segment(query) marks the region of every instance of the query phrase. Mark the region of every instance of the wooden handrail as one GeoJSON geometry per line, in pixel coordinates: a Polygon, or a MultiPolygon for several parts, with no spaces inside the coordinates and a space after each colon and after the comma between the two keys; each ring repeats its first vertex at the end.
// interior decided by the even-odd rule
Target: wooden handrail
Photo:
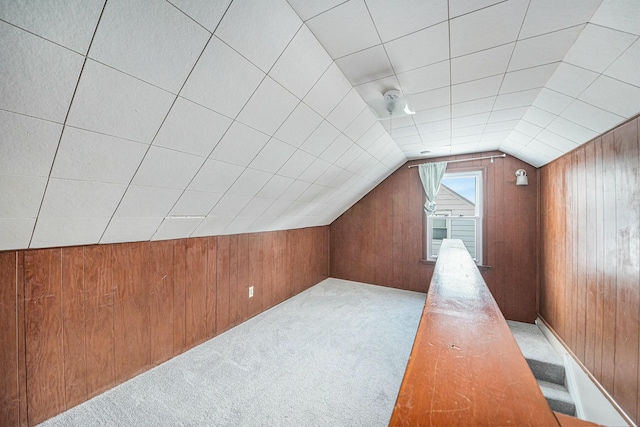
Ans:
{"type": "Polygon", "coordinates": [[[417,426],[446,425],[555,426],[559,425],[515,341],[503,316],[472,259],[460,240],[445,240],[441,247],[416,337],[389,426],[417,426]]]}

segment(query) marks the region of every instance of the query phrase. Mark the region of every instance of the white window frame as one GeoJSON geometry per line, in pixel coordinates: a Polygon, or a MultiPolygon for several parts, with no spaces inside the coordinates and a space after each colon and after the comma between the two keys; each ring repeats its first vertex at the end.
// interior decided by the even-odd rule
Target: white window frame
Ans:
{"type": "Polygon", "coordinates": [[[445,219],[447,224],[447,237],[450,238],[451,228],[451,219],[462,218],[474,221],[476,234],[475,243],[476,247],[474,260],[478,265],[482,265],[483,255],[483,246],[482,242],[483,226],[483,170],[472,170],[471,171],[449,172],[445,173],[443,179],[474,177],[476,181],[475,210],[475,215],[471,216],[451,216],[451,211],[438,211],[438,206],[436,203],[436,212],[430,216],[425,215],[425,235],[426,261],[437,261],[437,255],[433,255],[433,241],[432,237],[433,219],[445,219]]]}

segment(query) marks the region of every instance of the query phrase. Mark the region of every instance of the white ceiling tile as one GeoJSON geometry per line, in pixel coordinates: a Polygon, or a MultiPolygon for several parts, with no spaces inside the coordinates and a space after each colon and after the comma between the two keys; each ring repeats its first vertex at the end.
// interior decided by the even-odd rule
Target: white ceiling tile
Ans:
{"type": "Polygon", "coordinates": [[[640,37],[636,42],[619,57],[609,68],[605,70],[604,74],[608,76],[636,86],[640,88],[640,37]]]}
{"type": "Polygon", "coordinates": [[[546,87],[555,91],[562,93],[571,97],[577,97],[598,77],[597,73],[562,62],[558,67],[547,83],[546,87]]]}
{"type": "Polygon", "coordinates": [[[234,219],[234,217],[224,217],[220,216],[218,217],[208,217],[204,219],[192,234],[191,237],[199,237],[220,235],[223,231],[234,219]]]}
{"type": "Polygon", "coordinates": [[[546,164],[555,158],[559,157],[562,153],[554,149],[554,156],[550,156],[542,153],[533,149],[532,147],[536,147],[534,142],[531,142],[531,147],[528,145],[522,148],[518,153],[519,158],[535,167],[540,167],[546,164]]]}
{"type": "MultiPolygon", "coordinates": [[[[536,125],[525,120],[521,120],[518,124],[514,129],[516,131],[528,136],[532,138],[536,137],[543,129],[543,127],[536,125]]],[[[534,106],[530,110],[534,109],[534,106]]]]}
{"type": "Polygon", "coordinates": [[[110,135],[150,144],[176,97],[165,91],[127,75],[98,63],[88,60],[85,65],[67,121],[69,125],[110,135]]]}
{"type": "Polygon", "coordinates": [[[565,56],[580,34],[584,26],[578,26],[523,40],[517,42],[510,61],[508,71],[513,71],[561,61],[565,56]]]}
{"type": "Polygon", "coordinates": [[[40,211],[39,218],[107,218],[112,216],[127,187],[121,184],[99,183],[82,181],[66,180],[50,178],[40,211]]]}
{"type": "Polygon", "coordinates": [[[497,95],[503,79],[502,74],[497,76],[489,77],[474,81],[454,85],[451,87],[452,95],[452,103],[458,103],[497,95]]]}
{"type": "Polygon", "coordinates": [[[232,0],[218,0],[214,1],[204,0],[170,0],[170,2],[187,15],[204,27],[210,32],[214,32],[232,0]]]}
{"type": "Polygon", "coordinates": [[[66,0],[58,1],[39,2],[36,9],[31,2],[5,1],[0,11],[0,18],[30,32],[82,54],[86,53],[92,36],[101,13],[103,4],[102,0],[66,0]]]}
{"type": "Polygon", "coordinates": [[[413,94],[410,97],[415,111],[419,112],[423,110],[449,105],[450,103],[450,91],[449,86],[437,89],[413,94]]]}
{"type": "Polygon", "coordinates": [[[231,124],[233,120],[183,98],[178,97],[154,140],[153,145],[206,157],[211,153],[231,124]]]}
{"type": "Polygon", "coordinates": [[[524,144],[521,144],[513,141],[509,139],[507,139],[500,145],[498,149],[504,153],[517,157],[519,151],[523,148],[524,144]]]}
{"type": "Polygon", "coordinates": [[[311,183],[306,182],[298,180],[296,180],[280,195],[279,200],[287,200],[291,201],[296,200],[311,186],[311,183]]]}
{"type": "Polygon", "coordinates": [[[317,157],[312,164],[300,175],[298,179],[304,181],[313,183],[321,177],[329,168],[331,164],[317,157]]]}
{"type": "Polygon", "coordinates": [[[91,44],[89,57],[114,68],[174,93],[179,91],[210,37],[210,33],[170,4],[161,0],[110,0],[106,4],[99,26],[91,44]]]}
{"type": "Polygon", "coordinates": [[[613,28],[633,34],[640,35],[640,4],[635,0],[605,0],[592,17],[591,22],[606,27],[613,28]]]}
{"type": "Polygon", "coordinates": [[[273,175],[269,181],[265,185],[257,194],[257,197],[273,199],[277,199],[294,181],[294,179],[281,176],[277,175],[273,175]]]}
{"type": "Polygon", "coordinates": [[[134,217],[143,218],[161,218],[167,216],[170,211],[182,193],[181,190],[153,187],[147,187],[134,185],[130,185],[127,189],[126,193],[113,217],[123,217],[130,218],[134,217]]]}
{"type": "Polygon", "coordinates": [[[291,114],[273,136],[298,148],[319,126],[323,119],[304,103],[299,103],[291,114]]]}
{"type": "Polygon", "coordinates": [[[247,196],[252,197],[256,195],[265,185],[271,178],[274,174],[253,169],[247,168],[234,183],[229,189],[226,194],[247,196]]]}
{"type": "Polygon", "coordinates": [[[230,128],[212,152],[209,158],[243,166],[247,166],[269,141],[269,136],[263,133],[237,122],[233,122],[230,128]]]}
{"type": "Polygon", "coordinates": [[[574,99],[574,98],[567,96],[549,89],[543,88],[532,105],[539,108],[556,115],[560,114],[574,99]]]}
{"type": "Polygon", "coordinates": [[[364,150],[355,144],[352,144],[334,163],[334,165],[346,169],[360,156],[364,153],[364,150]]]}
{"type": "Polygon", "coordinates": [[[335,62],[353,86],[373,81],[393,75],[395,70],[392,67],[384,47],[381,45],[377,45],[360,51],[358,51],[338,59],[335,62]]]}
{"type": "Polygon", "coordinates": [[[287,0],[291,6],[301,18],[303,20],[307,20],[346,1],[344,0],[287,0]]]}
{"type": "Polygon", "coordinates": [[[241,234],[249,232],[251,226],[255,221],[258,217],[236,217],[221,233],[221,235],[241,234]]]}
{"type": "Polygon", "coordinates": [[[0,81],[0,109],[20,113],[60,123],[64,122],[84,58],[78,54],[0,21],[0,58],[0,73],[3,77],[0,81]]]}
{"type": "Polygon", "coordinates": [[[269,74],[272,78],[290,91],[300,99],[304,97],[325,71],[332,64],[332,59],[327,53],[307,27],[303,25],[294,38],[269,72],[269,74]]]}
{"type": "MultiPolygon", "coordinates": [[[[120,217],[119,217],[113,217],[99,242],[103,244],[122,242],[147,241],[150,240],[162,222],[163,218],[120,217]]],[[[189,236],[180,236],[184,238],[189,236]]]]}
{"type": "Polygon", "coordinates": [[[278,171],[278,175],[292,178],[296,178],[308,167],[312,164],[316,157],[298,149],[278,171]]]}
{"type": "Polygon", "coordinates": [[[451,18],[466,14],[481,9],[485,8],[494,4],[503,2],[505,0],[467,0],[465,1],[457,1],[449,2],[449,15],[451,18]]]}
{"type": "Polygon", "coordinates": [[[361,168],[371,160],[375,158],[365,151],[359,155],[346,169],[354,173],[359,173],[361,168]]]}
{"type": "Polygon", "coordinates": [[[213,37],[202,54],[181,92],[181,95],[190,100],[205,106],[229,117],[235,118],[242,108],[260,84],[266,75],[258,68],[217,38],[213,37]]]}
{"type": "Polygon", "coordinates": [[[48,178],[42,177],[7,175],[0,175],[0,199],[2,202],[0,205],[0,218],[36,218],[38,214],[45,190],[48,178]]]}
{"type": "Polygon", "coordinates": [[[524,120],[530,123],[539,127],[545,128],[550,123],[554,120],[557,115],[533,106],[528,110],[523,117],[523,121],[524,120]]]}
{"type": "Polygon", "coordinates": [[[155,241],[160,240],[168,240],[173,239],[186,238],[190,236],[200,224],[203,220],[203,218],[164,218],[162,222],[153,235],[151,239],[155,241]]]}
{"type": "Polygon", "coordinates": [[[424,1],[420,0],[406,0],[399,4],[396,2],[391,2],[384,0],[367,0],[366,4],[372,17],[378,32],[383,42],[386,42],[406,35],[447,20],[448,16],[447,1],[443,0],[424,1]]]}
{"type": "Polygon", "coordinates": [[[461,83],[479,79],[496,75],[501,75],[506,72],[515,44],[510,43],[503,45],[455,58],[451,59],[451,78],[453,84],[461,83]]]}
{"type": "Polygon", "coordinates": [[[401,137],[395,137],[394,140],[399,147],[404,151],[408,151],[422,147],[424,143],[420,135],[411,135],[413,136],[401,137]]]}
{"type": "Polygon", "coordinates": [[[62,137],[51,173],[51,177],[90,181],[129,184],[147,151],[148,145],[74,128],[66,127],[62,137]]]}
{"type": "Polygon", "coordinates": [[[521,39],[539,35],[586,23],[598,8],[603,0],[565,0],[560,2],[553,0],[538,0],[530,3],[520,34],[521,39]]]}
{"type": "Polygon", "coordinates": [[[497,46],[515,41],[522,24],[529,2],[525,0],[514,0],[494,5],[450,20],[451,55],[455,57],[497,46]]]}
{"type": "Polygon", "coordinates": [[[389,131],[405,127],[413,126],[417,122],[413,119],[416,117],[416,114],[410,115],[400,117],[396,117],[391,119],[384,119],[379,121],[383,128],[389,131]]]}
{"type": "Polygon", "coordinates": [[[343,134],[341,134],[321,153],[320,158],[330,163],[335,163],[347,150],[351,148],[354,144],[350,139],[343,134]]]}
{"type": "Polygon", "coordinates": [[[51,168],[62,129],[62,125],[5,111],[0,111],[0,131],[3,141],[0,145],[0,172],[7,174],[48,176],[51,168]]]}
{"type": "Polygon", "coordinates": [[[266,231],[270,228],[268,227],[278,218],[274,217],[259,217],[250,226],[247,231],[250,232],[259,232],[266,231]]]}
{"type": "Polygon", "coordinates": [[[109,221],[109,218],[45,218],[39,217],[37,223],[30,246],[30,248],[39,248],[61,246],[66,246],[85,245],[98,243],[109,221]]]}
{"type": "Polygon", "coordinates": [[[556,69],[559,63],[554,63],[516,71],[509,72],[505,75],[504,80],[500,89],[500,94],[508,93],[542,87],[544,86],[556,69]]]}
{"type": "Polygon", "coordinates": [[[575,100],[565,109],[560,116],[594,131],[600,134],[612,128],[616,125],[624,121],[624,117],[617,115],[593,106],[577,100],[575,100]]]}
{"type": "MultiPolygon", "coordinates": [[[[570,151],[579,146],[580,145],[564,137],[545,129],[537,136],[535,140],[544,143],[544,144],[536,144],[536,149],[541,150],[547,148],[543,145],[545,144],[555,149],[558,150],[563,154],[570,151]]],[[[540,151],[544,153],[542,154],[547,153],[544,151],[540,151]]]]}
{"type": "Polygon", "coordinates": [[[451,110],[449,106],[444,106],[421,111],[413,115],[413,119],[416,124],[429,123],[450,119],[451,117],[451,110]]]}
{"type": "Polygon", "coordinates": [[[451,119],[453,129],[460,128],[470,126],[474,126],[482,124],[486,124],[489,118],[490,113],[485,113],[477,114],[456,118],[451,119]]]}
{"type": "Polygon", "coordinates": [[[322,76],[305,97],[303,101],[320,115],[326,117],[336,106],[349,91],[352,87],[342,72],[334,62],[322,76]]]}
{"type": "Polygon", "coordinates": [[[402,73],[397,76],[401,85],[402,92],[406,94],[411,94],[435,89],[448,86],[450,82],[450,66],[449,61],[442,61],[442,62],[423,67],[417,69],[402,73]]]}
{"type": "Polygon", "coordinates": [[[476,135],[480,136],[483,132],[485,127],[484,123],[480,125],[470,126],[466,127],[452,128],[452,138],[456,138],[476,135]]]}
{"type": "Polygon", "coordinates": [[[598,73],[602,72],[632,44],[638,38],[636,36],[611,29],[602,27],[596,25],[588,24],[584,29],[574,44],[565,57],[563,61],[598,73]]]}
{"type": "Polygon", "coordinates": [[[520,147],[525,145],[529,143],[533,138],[534,137],[528,136],[516,130],[513,130],[510,135],[505,142],[505,143],[510,142],[509,146],[510,145],[518,144],[520,147]]]}
{"type": "Polygon", "coordinates": [[[527,106],[530,106],[539,94],[541,90],[540,88],[533,89],[505,94],[500,95],[496,98],[495,103],[493,108],[497,110],[527,106]]]}
{"type": "Polygon", "coordinates": [[[133,179],[132,184],[143,186],[179,189],[185,189],[196,174],[205,161],[205,158],[189,154],[152,146],[147,153],[139,167],[133,179]]]}
{"type": "Polygon", "coordinates": [[[469,115],[490,112],[493,108],[496,97],[492,96],[492,97],[483,98],[465,102],[453,104],[451,107],[452,113],[452,118],[462,117],[469,115]]]}
{"type": "Polygon", "coordinates": [[[216,30],[215,35],[221,39],[261,69],[266,72],[270,69],[290,42],[302,24],[301,20],[285,0],[277,0],[265,2],[256,2],[252,0],[234,0],[216,30]]]}
{"type": "Polygon", "coordinates": [[[266,77],[247,103],[238,116],[237,120],[272,136],[276,131],[293,111],[298,104],[299,100],[270,77],[266,77]]]}
{"type": "Polygon", "coordinates": [[[254,197],[244,208],[238,215],[238,217],[251,217],[255,219],[263,214],[264,212],[275,200],[270,198],[254,197]]]}
{"type": "Polygon", "coordinates": [[[333,59],[339,58],[349,54],[381,43],[381,42],[364,0],[350,0],[305,22],[333,59]]]}
{"type": "Polygon", "coordinates": [[[386,137],[389,141],[391,139],[384,128],[379,122],[375,122],[372,126],[370,126],[364,134],[360,137],[355,140],[356,143],[366,150],[368,150],[376,141],[382,137],[386,137]]]}
{"type": "Polygon", "coordinates": [[[428,133],[439,132],[447,130],[450,130],[451,126],[450,120],[439,121],[430,123],[426,123],[417,125],[419,133],[428,133]]]}
{"type": "Polygon", "coordinates": [[[203,216],[207,215],[224,194],[218,193],[197,191],[184,191],[169,213],[172,216],[203,216]]]}
{"type": "MultiPolygon", "coordinates": [[[[367,83],[362,84],[354,87],[365,102],[377,101],[383,98],[383,93],[390,89],[394,89],[401,88],[397,76],[393,75],[388,77],[380,79],[367,83]]],[[[415,103],[413,108],[416,108],[415,103]]]]}
{"type": "Polygon", "coordinates": [[[278,199],[270,205],[268,209],[263,213],[263,216],[268,217],[277,217],[283,213],[291,204],[293,200],[283,199],[278,199]]]}
{"type": "MultiPolygon", "coordinates": [[[[302,201],[309,202],[313,201],[316,197],[326,189],[326,187],[314,184],[312,184],[298,199],[298,201],[302,201]]],[[[302,212],[303,214],[307,213],[304,209],[302,212]]]]}
{"type": "Polygon", "coordinates": [[[402,138],[414,135],[417,135],[418,133],[416,126],[412,125],[411,126],[394,128],[391,132],[391,137],[396,138],[402,138]]]}
{"type": "Polygon", "coordinates": [[[527,111],[528,111],[529,107],[517,107],[519,108],[514,108],[502,110],[493,110],[489,119],[489,123],[507,121],[514,120],[518,120],[522,118],[527,111]]]}
{"type": "Polygon", "coordinates": [[[483,140],[488,140],[487,135],[493,133],[500,133],[504,131],[508,131],[507,134],[500,138],[503,140],[508,136],[515,127],[518,124],[519,120],[506,120],[504,121],[500,121],[492,122],[488,123],[484,130],[483,140]]]}
{"type": "Polygon", "coordinates": [[[344,170],[334,165],[330,165],[330,167],[322,174],[320,178],[316,180],[316,184],[325,186],[329,187],[331,184],[338,176],[338,175],[344,170]]]}
{"type": "Polygon", "coordinates": [[[35,223],[35,218],[0,218],[0,235],[3,237],[0,240],[0,250],[24,249],[28,247],[31,238],[35,223]]]}
{"type": "Polygon", "coordinates": [[[226,192],[239,176],[243,172],[244,168],[239,166],[210,159],[208,159],[194,178],[188,188],[189,190],[222,193],[226,192]]]}
{"type": "Polygon", "coordinates": [[[305,151],[316,156],[320,155],[341,133],[332,125],[328,121],[323,121],[313,132],[300,148],[305,151]]]}
{"type": "Polygon", "coordinates": [[[579,99],[585,102],[618,115],[625,117],[630,117],[640,111],[640,88],[610,78],[605,76],[600,76],[592,85],[583,92],[579,99]]]}
{"type": "Polygon", "coordinates": [[[231,194],[225,194],[215,206],[208,216],[236,217],[242,210],[251,200],[252,196],[241,195],[231,194]]]}
{"type": "MultiPolygon", "coordinates": [[[[449,27],[446,21],[439,24],[413,33],[392,41],[385,44],[385,49],[396,73],[407,71],[449,59],[449,27]]],[[[420,2],[425,5],[429,5],[432,2],[420,2]]],[[[415,16],[420,20],[424,16],[415,16]]],[[[393,3],[385,2],[391,5],[396,6],[393,3]]]]}
{"type": "MultiPolygon", "coordinates": [[[[557,134],[578,144],[582,144],[597,136],[597,133],[584,127],[558,116],[555,120],[550,123],[545,130],[557,134]]],[[[537,138],[544,141],[544,132],[537,136],[537,138]]]]}
{"type": "Polygon", "coordinates": [[[328,121],[341,131],[345,131],[346,129],[367,106],[361,98],[355,89],[352,89],[340,102],[326,118],[328,121]]]}
{"type": "Polygon", "coordinates": [[[275,173],[286,163],[296,150],[296,148],[273,137],[260,152],[256,156],[250,164],[249,167],[266,172],[275,173]]]}

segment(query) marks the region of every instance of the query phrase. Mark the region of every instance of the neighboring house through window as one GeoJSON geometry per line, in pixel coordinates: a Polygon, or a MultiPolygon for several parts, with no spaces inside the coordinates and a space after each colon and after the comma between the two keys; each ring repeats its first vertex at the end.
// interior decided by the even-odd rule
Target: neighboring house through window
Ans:
{"type": "Polygon", "coordinates": [[[476,263],[482,264],[482,172],[478,171],[445,173],[440,189],[436,198],[436,212],[432,215],[426,217],[426,239],[427,259],[435,261],[444,238],[461,239],[476,263]]]}

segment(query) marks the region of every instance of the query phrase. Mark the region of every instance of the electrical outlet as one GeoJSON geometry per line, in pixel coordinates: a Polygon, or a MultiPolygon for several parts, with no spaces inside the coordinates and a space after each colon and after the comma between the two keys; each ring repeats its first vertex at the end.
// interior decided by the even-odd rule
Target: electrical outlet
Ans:
{"type": "Polygon", "coordinates": [[[249,298],[252,298],[254,293],[254,288],[255,287],[251,286],[249,288],[249,298]]]}

